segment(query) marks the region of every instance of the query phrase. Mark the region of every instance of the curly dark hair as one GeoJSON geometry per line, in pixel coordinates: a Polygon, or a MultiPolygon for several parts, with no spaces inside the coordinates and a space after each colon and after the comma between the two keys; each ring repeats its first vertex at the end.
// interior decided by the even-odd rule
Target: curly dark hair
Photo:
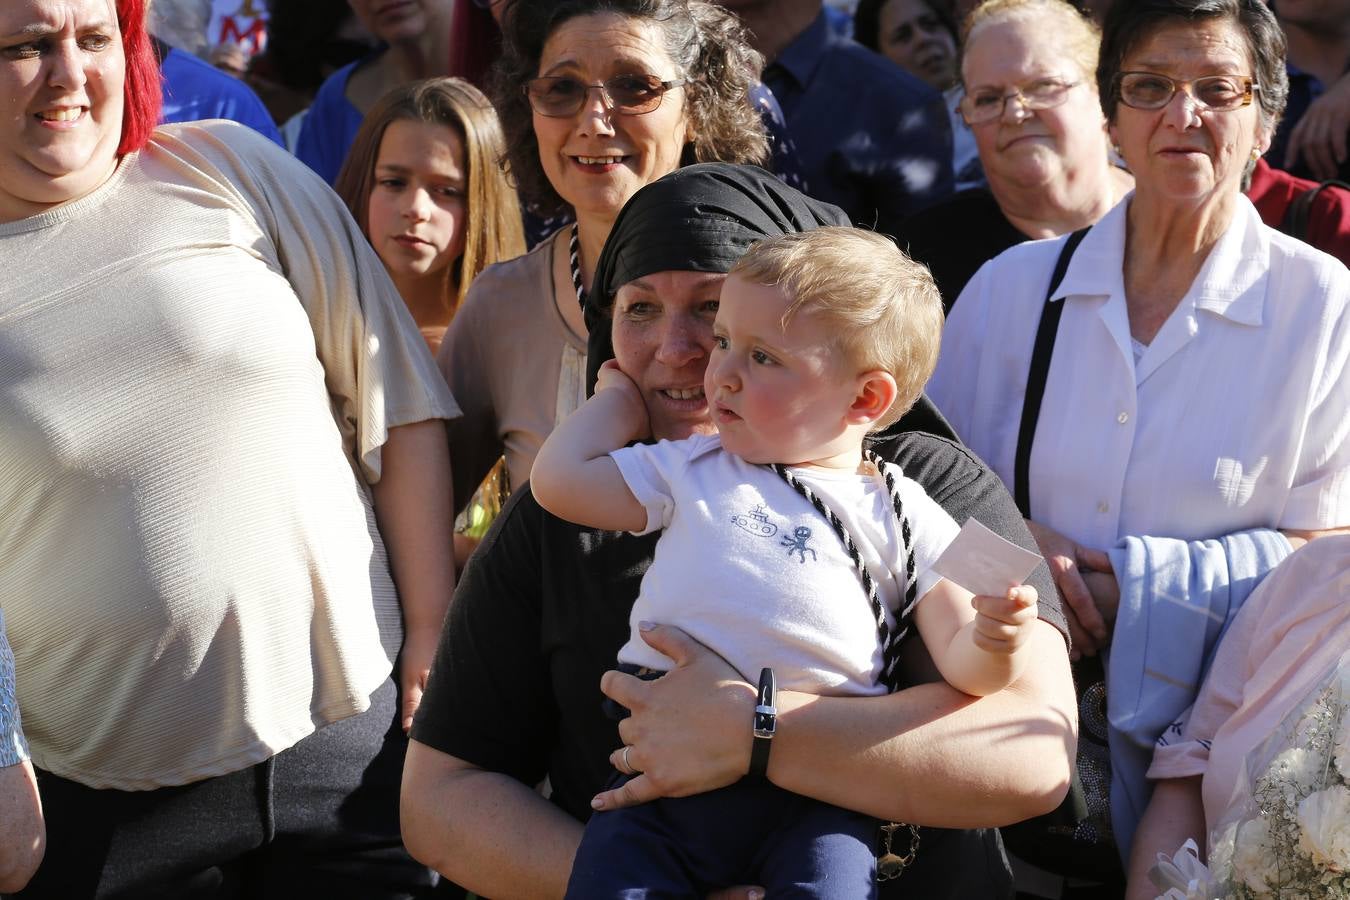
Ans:
{"type": "Polygon", "coordinates": [[[686,112],[695,139],[684,152],[684,161],[764,164],[769,155],[764,125],[749,98],[749,92],[758,82],[763,64],[762,56],[749,45],[745,31],[736,16],[705,0],[510,0],[504,15],[504,48],[492,76],[492,93],[506,139],[506,162],[523,199],[541,213],[549,216],[568,209],[542,170],[529,102],[522,91],[525,83],[536,76],[545,43],[557,28],[572,18],[608,12],[659,25],[666,51],[686,83],[684,87],[686,112]]]}

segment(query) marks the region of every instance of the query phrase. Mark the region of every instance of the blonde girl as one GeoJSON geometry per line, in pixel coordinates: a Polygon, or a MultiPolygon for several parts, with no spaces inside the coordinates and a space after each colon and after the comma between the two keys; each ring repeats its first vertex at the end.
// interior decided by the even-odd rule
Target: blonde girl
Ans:
{"type": "Polygon", "coordinates": [[[477,88],[458,78],[434,78],[401,86],[389,92],[371,109],[356,136],[335,187],[384,264],[433,353],[474,278],[489,264],[523,254],[525,247],[517,197],[499,163],[504,150],[500,126],[490,102],[477,88]]]}
{"type": "MultiPolygon", "coordinates": [[[[525,246],[518,197],[503,171],[504,143],[495,110],[479,89],[459,78],[441,76],[396,87],[376,103],[362,123],[334,187],[383,262],[433,354],[439,349],[445,331],[475,277],[488,265],[524,254],[525,246]]],[[[461,568],[511,490],[504,466],[495,464],[456,523],[455,557],[461,568]]]]}

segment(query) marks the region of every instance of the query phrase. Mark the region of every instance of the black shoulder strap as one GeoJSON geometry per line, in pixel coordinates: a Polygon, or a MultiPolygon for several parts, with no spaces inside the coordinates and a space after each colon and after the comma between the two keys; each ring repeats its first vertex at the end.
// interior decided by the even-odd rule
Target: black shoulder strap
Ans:
{"type": "Polygon", "coordinates": [[[1064,304],[1050,302],[1061,282],[1074,252],[1089,230],[1090,225],[1071,234],[1062,248],[1049,283],[1035,339],[1026,386],[1015,458],[1014,481],[1014,499],[1024,518],[1030,518],[1029,499],[1029,462],[1058,327],[1064,304]]]}
{"type": "Polygon", "coordinates": [[[1317,197],[1324,189],[1331,187],[1350,190],[1350,185],[1343,181],[1332,179],[1323,182],[1303,192],[1292,201],[1287,209],[1280,226],[1281,231],[1295,238],[1307,241],[1308,225],[1313,205],[1317,197]]]}

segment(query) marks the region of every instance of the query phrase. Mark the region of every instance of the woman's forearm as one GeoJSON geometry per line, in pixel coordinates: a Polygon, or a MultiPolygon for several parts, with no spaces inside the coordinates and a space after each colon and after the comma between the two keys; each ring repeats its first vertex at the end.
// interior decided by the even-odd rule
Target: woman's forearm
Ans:
{"type": "Polygon", "coordinates": [[[6,637],[3,612],[0,610],[0,893],[16,892],[25,886],[41,861],[45,846],[45,831],[34,771],[28,759],[28,747],[23,735],[15,687],[15,662],[6,637]]]}
{"type": "Polygon", "coordinates": [[[454,566],[452,545],[451,482],[448,447],[444,423],[438,419],[391,428],[381,452],[381,478],[373,487],[374,508],[398,590],[407,632],[425,631],[438,637],[454,590],[454,566]]]}
{"type": "Polygon", "coordinates": [[[444,423],[438,419],[391,428],[381,454],[381,478],[373,487],[374,508],[397,590],[404,624],[404,639],[400,654],[398,678],[401,690],[401,724],[408,731],[422,694],[455,585],[450,464],[444,423]]]}
{"type": "Polygon", "coordinates": [[[410,741],[404,766],[401,813],[403,839],[411,855],[457,884],[483,896],[528,900],[563,897],[583,826],[551,804],[538,793],[506,775],[482,770],[415,740],[410,741]]]}
{"type": "Polygon", "coordinates": [[[45,830],[34,772],[29,762],[24,761],[13,765],[0,767],[0,893],[13,893],[23,888],[36,870],[42,858],[45,847],[45,830]]]}
{"type": "Polygon", "coordinates": [[[1031,660],[1023,676],[1009,688],[977,700],[943,683],[920,685],[888,696],[860,699],[780,693],[778,727],[769,761],[769,779],[788,790],[885,819],[942,827],[992,827],[1011,823],[1055,809],[1067,790],[1076,747],[1076,702],[1063,637],[1042,621],[1031,639],[1031,660]]]}
{"type": "Polygon", "coordinates": [[[1206,853],[1206,830],[1201,791],[1201,776],[1161,780],[1155,786],[1149,803],[1135,833],[1128,868],[1127,900],[1151,900],[1160,893],[1147,876],[1154,863],[1159,852],[1171,857],[1188,838],[1196,841],[1202,860],[1206,853]]]}

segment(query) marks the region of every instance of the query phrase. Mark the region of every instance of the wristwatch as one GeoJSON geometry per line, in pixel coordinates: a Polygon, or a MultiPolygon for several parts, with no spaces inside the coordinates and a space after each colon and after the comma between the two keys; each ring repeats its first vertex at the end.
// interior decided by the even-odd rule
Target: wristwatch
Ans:
{"type": "Polygon", "coordinates": [[[775,704],[776,684],[773,669],[766,667],[761,670],[759,682],[757,704],[754,711],[753,724],[753,740],[749,772],[750,777],[766,778],[771,742],[776,730],[776,708],[775,704]]]}

